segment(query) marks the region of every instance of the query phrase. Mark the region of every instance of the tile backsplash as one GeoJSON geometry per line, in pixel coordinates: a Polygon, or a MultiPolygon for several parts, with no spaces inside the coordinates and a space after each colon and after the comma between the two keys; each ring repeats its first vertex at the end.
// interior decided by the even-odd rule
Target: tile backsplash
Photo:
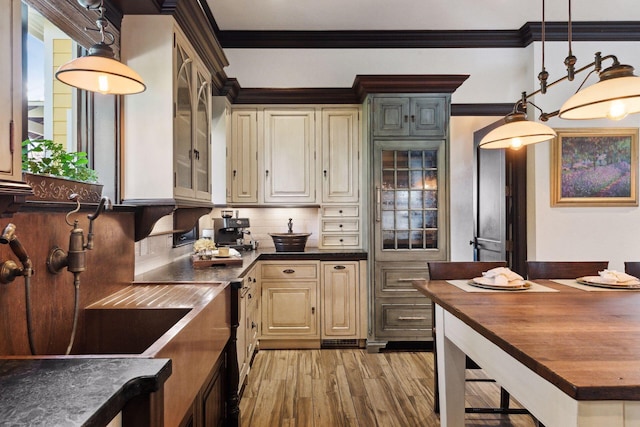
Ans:
{"type": "MultiPolygon", "coordinates": [[[[269,233],[280,233],[288,231],[288,222],[290,217],[293,221],[293,232],[298,233],[313,233],[308,237],[307,246],[312,247],[318,247],[319,229],[319,223],[318,218],[319,212],[318,208],[309,207],[309,208],[303,207],[299,208],[233,208],[234,216],[238,213],[238,217],[249,218],[250,222],[249,230],[252,234],[246,237],[244,241],[255,240],[259,242],[260,248],[273,248],[274,246],[272,239],[269,233]]],[[[210,215],[202,217],[200,221],[200,230],[201,236],[204,229],[213,229],[213,218],[217,218],[221,217],[221,209],[215,208],[210,215]]]]}
{"type": "MultiPolygon", "coordinates": [[[[312,233],[307,240],[307,247],[317,247],[319,235],[319,209],[311,207],[307,208],[239,208],[233,209],[234,215],[238,212],[238,217],[249,218],[250,222],[249,230],[251,234],[244,239],[247,244],[251,240],[257,240],[261,249],[275,248],[270,233],[278,233],[287,232],[289,218],[293,219],[293,231],[297,233],[312,233]]],[[[171,262],[176,259],[190,255],[192,251],[192,244],[173,248],[171,231],[173,222],[172,215],[161,218],[155,225],[154,229],[150,236],[140,241],[135,243],[135,275],[140,274],[171,262]]],[[[214,208],[210,214],[202,217],[199,223],[199,231],[201,237],[204,229],[213,229],[213,218],[221,218],[221,208],[214,208]]]]}

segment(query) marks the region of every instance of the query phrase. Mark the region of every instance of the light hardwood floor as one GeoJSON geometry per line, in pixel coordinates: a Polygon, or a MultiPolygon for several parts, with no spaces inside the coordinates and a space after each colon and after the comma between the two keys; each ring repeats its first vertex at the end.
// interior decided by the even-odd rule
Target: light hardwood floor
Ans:
{"type": "MultiPolygon", "coordinates": [[[[360,426],[364,427],[383,426],[396,427],[439,426],[439,418],[433,411],[433,354],[429,352],[393,352],[369,353],[362,349],[324,349],[320,350],[261,350],[257,353],[240,403],[242,427],[308,426],[317,427],[360,426]]],[[[466,426],[533,427],[535,423],[530,415],[466,414],[466,426]]],[[[499,388],[495,383],[479,382],[467,382],[466,400],[468,406],[498,406],[499,388]]]]}

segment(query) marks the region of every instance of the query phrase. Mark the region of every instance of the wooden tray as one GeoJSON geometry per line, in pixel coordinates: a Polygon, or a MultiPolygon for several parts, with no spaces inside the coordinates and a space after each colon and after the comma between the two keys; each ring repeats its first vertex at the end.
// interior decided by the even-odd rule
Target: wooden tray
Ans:
{"type": "Polygon", "coordinates": [[[228,266],[241,266],[243,263],[243,259],[240,257],[234,256],[223,258],[215,258],[208,260],[202,260],[196,255],[192,255],[192,264],[194,268],[205,268],[213,266],[223,265],[228,266]]]}

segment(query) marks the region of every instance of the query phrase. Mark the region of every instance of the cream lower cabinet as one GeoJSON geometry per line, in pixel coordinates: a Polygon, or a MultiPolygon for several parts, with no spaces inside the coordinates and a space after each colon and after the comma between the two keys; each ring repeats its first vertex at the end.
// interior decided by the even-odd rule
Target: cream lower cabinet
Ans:
{"type": "Polygon", "coordinates": [[[349,338],[358,338],[360,315],[359,299],[360,295],[359,285],[359,268],[358,261],[348,261],[344,262],[321,262],[321,284],[322,328],[322,340],[329,340],[349,338]]]}
{"type": "Polygon", "coordinates": [[[257,275],[257,268],[253,268],[243,277],[242,287],[239,292],[240,297],[239,302],[239,324],[237,332],[237,351],[239,374],[239,387],[242,388],[250,371],[253,355],[257,348],[258,336],[258,331],[260,320],[260,285],[257,275]]]}
{"type": "Polygon", "coordinates": [[[261,261],[260,270],[262,320],[261,325],[260,348],[318,348],[320,339],[319,316],[319,295],[320,261],[261,261]]]}

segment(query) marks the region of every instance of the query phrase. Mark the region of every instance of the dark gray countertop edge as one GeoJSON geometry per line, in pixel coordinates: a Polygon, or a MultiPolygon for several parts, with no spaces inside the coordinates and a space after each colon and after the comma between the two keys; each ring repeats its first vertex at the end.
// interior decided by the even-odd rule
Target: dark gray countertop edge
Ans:
{"type": "Polygon", "coordinates": [[[147,272],[135,276],[134,284],[154,283],[209,282],[217,281],[226,282],[232,282],[240,280],[257,261],[293,261],[308,260],[331,261],[353,261],[368,260],[368,252],[360,251],[330,251],[308,248],[303,252],[277,252],[273,249],[241,252],[243,261],[242,266],[215,266],[203,268],[194,268],[191,262],[190,255],[176,260],[173,262],[147,272]]]}
{"type": "Polygon", "coordinates": [[[0,420],[10,426],[104,426],[114,418],[125,406],[134,397],[156,391],[162,387],[171,374],[172,366],[170,359],[162,359],[107,357],[102,358],[75,356],[60,358],[0,358],[0,420]]]}

